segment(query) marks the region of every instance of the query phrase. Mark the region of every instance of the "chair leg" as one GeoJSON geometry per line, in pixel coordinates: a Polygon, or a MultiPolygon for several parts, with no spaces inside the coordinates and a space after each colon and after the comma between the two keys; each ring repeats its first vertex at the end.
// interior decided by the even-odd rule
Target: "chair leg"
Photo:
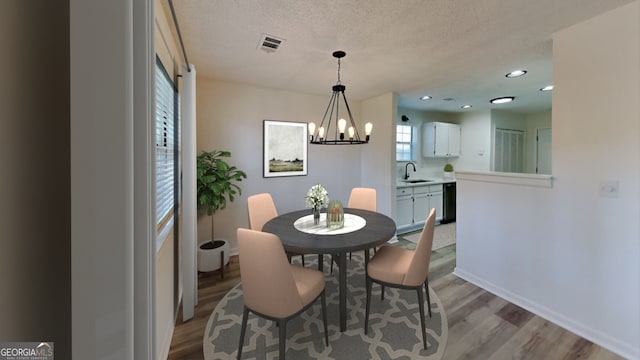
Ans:
{"type": "Polygon", "coordinates": [[[365,320],[364,331],[366,335],[368,331],[368,325],[370,308],[371,296],[372,285],[372,281],[367,275],[366,277],[366,301],[365,320]]]}
{"type": "Polygon", "coordinates": [[[426,334],[425,320],[424,307],[424,297],[422,291],[422,286],[418,286],[420,287],[416,288],[418,296],[418,301],[420,314],[420,318],[422,333],[423,345],[425,350],[427,349],[426,334]]]}
{"type": "Polygon", "coordinates": [[[243,315],[241,330],[239,344],[239,346],[237,354],[237,359],[240,360],[241,358],[244,341],[245,334],[249,309],[245,306],[244,308],[243,315]]]}
{"type": "Polygon", "coordinates": [[[328,335],[327,324],[326,305],[326,296],[324,291],[323,291],[321,296],[322,310],[323,323],[324,327],[325,341],[326,346],[328,346],[328,335]]]}
{"type": "Polygon", "coordinates": [[[428,277],[424,284],[425,286],[426,295],[428,306],[428,312],[430,319],[432,316],[432,314],[430,297],[428,283],[428,277]]]}
{"type": "Polygon", "coordinates": [[[385,292],[384,288],[385,289],[384,285],[381,285],[381,300],[384,300],[384,290],[385,292]]]}
{"type": "Polygon", "coordinates": [[[279,332],[279,358],[282,360],[286,359],[285,358],[286,346],[286,319],[280,319],[278,320],[279,332]]]}
{"type": "Polygon", "coordinates": [[[305,259],[304,254],[301,255],[302,263],[302,267],[305,267],[305,259]]]}
{"type": "Polygon", "coordinates": [[[331,260],[330,273],[332,276],[333,272],[333,266],[335,261],[336,263],[335,256],[337,255],[332,254],[331,256],[331,260]]]}

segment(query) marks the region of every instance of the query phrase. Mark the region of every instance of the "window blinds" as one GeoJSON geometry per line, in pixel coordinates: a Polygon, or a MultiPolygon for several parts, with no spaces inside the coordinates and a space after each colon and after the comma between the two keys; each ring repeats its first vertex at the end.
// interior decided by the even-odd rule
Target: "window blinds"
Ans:
{"type": "Polygon", "coordinates": [[[155,133],[156,161],[156,224],[162,224],[173,211],[175,202],[177,178],[177,160],[179,145],[179,115],[177,91],[161,63],[157,59],[156,64],[156,129],[155,133]]]}

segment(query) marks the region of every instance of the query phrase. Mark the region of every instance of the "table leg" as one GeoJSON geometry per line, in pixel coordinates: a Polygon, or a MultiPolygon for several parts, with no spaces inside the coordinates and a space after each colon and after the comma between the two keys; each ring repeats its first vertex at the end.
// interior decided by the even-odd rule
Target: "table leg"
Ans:
{"type": "Polygon", "coordinates": [[[347,290],[346,283],[346,276],[347,272],[346,265],[346,252],[338,254],[339,280],[339,293],[340,331],[342,332],[346,331],[346,315],[347,311],[346,306],[346,295],[347,290]]]}
{"type": "Polygon", "coordinates": [[[364,257],[365,271],[365,273],[367,268],[370,256],[370,248],[369,250],[368,248],[364,250],[364,257]]]}

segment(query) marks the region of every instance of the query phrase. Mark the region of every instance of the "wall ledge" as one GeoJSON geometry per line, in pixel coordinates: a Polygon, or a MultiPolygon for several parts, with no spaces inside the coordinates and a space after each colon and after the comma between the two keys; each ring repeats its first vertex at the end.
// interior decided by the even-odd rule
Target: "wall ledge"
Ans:
{"type": "Polygon", "coordinates": [[[531,174],[517,173],[492,172],[472,171],[464,171],[456,170],[455,174],[456,176],[456,180],[465,180],[479,182],[484,182],[504,184],[517,185],[533,187],[537,187],[552,188],[552,175],[531,174]]]}

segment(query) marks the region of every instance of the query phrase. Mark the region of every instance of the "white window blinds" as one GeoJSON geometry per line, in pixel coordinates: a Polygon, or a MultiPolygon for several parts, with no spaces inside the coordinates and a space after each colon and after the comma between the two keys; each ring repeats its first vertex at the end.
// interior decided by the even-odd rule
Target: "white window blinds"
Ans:
{"type": "Polygon", "coordinates": [[[176,200],[177,170],[179,150],[179,122],[178,95],[173,83],[158,58],[156,64],[156,131],[155,135],[156,153],[156,224],[162,224],[172,214],[176,200]]]}

